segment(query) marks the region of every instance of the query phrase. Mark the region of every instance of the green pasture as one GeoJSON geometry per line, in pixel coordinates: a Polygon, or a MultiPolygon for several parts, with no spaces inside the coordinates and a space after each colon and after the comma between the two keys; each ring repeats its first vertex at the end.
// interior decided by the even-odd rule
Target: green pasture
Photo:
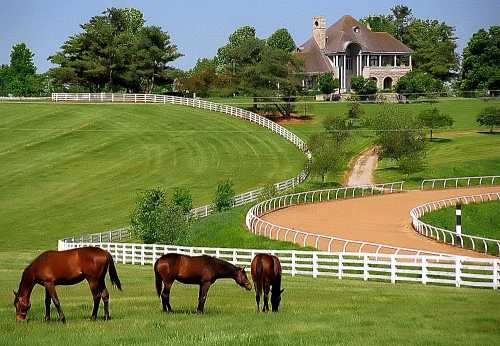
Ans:
{"type": "Polygon", "coordinates": [[[209,292],[204,315],[195,315],[198,287],[174,283],[171,294],[172,314],[164,314],[154,288],[152,266],[117,265],[118,273],[123,285],[123,292],[110,288],[110,303],[111,321],[102,321],[102,305],[98,321],[90,321],[92,302],[87,283],[57,289],[67,320],[66,326],[56,322],[57,313],[52,306],[52,322],[44,322],[43,289],[38,287],[34,290],[28,324],[16,324],[12,302],[12,289],[16,288],[22,269],[35,253],[20,252],[15,255],[0,253],[2,279],[0,283],[0,345],[65,345],[69,342],[81,345],[163,345],[167,344],[184,345],[361,345],[494,345],[500,336],[500,309],[500,295],[494,290],[431,286],[416,284],[396,284],[320,278],[285,276],[283,280],[284,291],[280,312],[276,314],[256,314],[254,293],[243,290],[230,280],[220,280],[213,285],[209,292]]]}
{"type": "MultiPolygon", "coordinates": [[[[478,204],[467,204],[462,206],[462,233],[464,234],[488,238],[500,239],[500,201],[493,201],[491,202],[485,202],[478,204]]],[[[441,209],[427,214],[422,217],[422,221],[437,227],[453,230],[455,229],[455,207],[441,209]]]]}
{"type": "Polygon", "coordinates": [[[75,234],[91,233],[125,225],[138,192],[160,184],[170,190],[179,186],[187,187],[192,191],[195,206],[210,202],[221,179],[232,178],[237,193],[295,176],[303,168],[304,156],[289,142],[261,127],[221,114],[175,105],[59,104],[0,104],[0,249],[38,249],[53,248],[59,238],[75,234]]]}

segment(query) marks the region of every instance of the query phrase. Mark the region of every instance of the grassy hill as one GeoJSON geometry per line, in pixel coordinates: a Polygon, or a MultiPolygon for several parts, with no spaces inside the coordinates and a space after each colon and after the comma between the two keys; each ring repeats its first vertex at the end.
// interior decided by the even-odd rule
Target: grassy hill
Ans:
{"type": "Polygon", "coordinates": [[[0,104],[0,230],[0,249],[39,249],[55,246],[57,239],[69,235],[95,232],[127,224],[129,213],[137,193],[147,188],[160,185],[170,189],[179,186],[191,188],[195,205],[211,202],[218,181],[228,178],[233,179],[236,192],[243,192],[263,184],[273,183],[296,175],[303,166],[304,157],[292,144],[263,128],[222,114],[174,105],[115,105],[56,104],[0,104]]]}

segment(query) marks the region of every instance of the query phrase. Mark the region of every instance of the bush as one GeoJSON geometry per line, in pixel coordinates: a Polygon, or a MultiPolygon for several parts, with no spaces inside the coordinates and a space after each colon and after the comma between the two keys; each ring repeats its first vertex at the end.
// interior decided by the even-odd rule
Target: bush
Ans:
{"type": "Polygon", "coordinates": [[[356,119],[358,118],[365,113],[360,104],[361,103],[355,102],[353,102],[348,110],[347,115],[349,118],[356,119]]]}
{"type": "Polygon", "coordinates": [[[367,99],[373,97],[377,92],[377,86],[375,81],[370,79],[365,79],[364,77],[360,76],[356,76],[351,78],[351,89],[355,91],[358,95],[364,99],[367,99]]]}
{"type": "Polygon", "coordinates": [[[278,191],[275,184],[268,184],[264,186],[261,193],[259,197],[259,202],[271,199],[277,196],[278,195],[278,191]]]}
{"type": "Polygon", "coordinates": [[[318,87],[320,91],[324,94],[329,94],[333,93],[336,89],[338,89],[340,85],[340,83],[338,79],[334,79],[332,74],[331,73],[328,73],[321,75],[318,80],[318,87]]]}
{"type": "Polygon", "coordinates": [[[130,217],[133,234],[139,238],[145,243],[183,244],[186,244],[190,234],[190,224],[188,216],[183,210],[181,206],[171,203],[167,203],[166,194],[162,188],[154,188],[144,192],[136,201],[136,206],[130,217]]]}
{"type": "Polygon", "coordinates": [[[443,91],[443,86],[441,81],[434,78],[429,74],[423,72],[413,71],[400,78],[395,87],[396,93],[402,94],[406,96],[410,99],[415,99],[419,97],[432,97],[436,96],[435,92],[436,93],[443,91]]]}
{"type": "Polygon", "coordinates": [[[192,196],[188,188],[176,188],[174,191],[171,201],[174,205],[180,206],[185,214],[189,214],[191,210],[193,207],[192,196]]]}
{"type": "Polygon", "coordinates": [[[325,130],[329,138],[333,139],[335,142],[340,143],[345,141],[351,137],[351,122],[346,118],[342,116],[330,115],[324,119],[323,124],[325,130]]]}
{"type": "Polygon", "coordinates": [[[483,109],[477,117],[476,121],[482,126],[485,126],[490,127],[490,133],[493,133],[495,126],[500,126],[500,107],[492,106],[491,107],[487,107],[483,109]]]}
{"type": "Polygon", "coordinates": [[[215,209],[219,212],[224,211],[230,209],[233,205],[233,201],[235,194],[232,181],[228,179],[218,184],[216,193],[214,201],[215,209]]]}
{"type": "Polygon", "coordinates": [[[424,110],[418,114],[418,118],[426,128],[430,129],[430,139],[432,142],[433,136],[433,130],[439,128],[448,127],[454,125],[454,119],[447,114],[441,112],[436,108],[424,110]]]}

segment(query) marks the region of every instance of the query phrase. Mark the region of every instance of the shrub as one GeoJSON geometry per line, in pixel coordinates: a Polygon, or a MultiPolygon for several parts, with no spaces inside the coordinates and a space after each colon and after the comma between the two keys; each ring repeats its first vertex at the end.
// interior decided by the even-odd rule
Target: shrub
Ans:
{"type": "Polygon", "coordinates": [[[345,141],[351,137],[351,122],[347,118],[342,116],[331,115],[324,118],[323,125],[325,130],[329,138],[333,139],[335,142],[340,143],[345,141]]]}
{"type": "Polygon", "coordinates": [[[494,129],[496,126],[500,126],[500,107],[492,106],[483,109],[478,115],[476,120],[481,126],[485,126],[490,127],[490,133],[493,133],[494,129]]]}
{"type": "Polygon", "coordinates": [[[320,91],[324,94],[330,94],[334,92],[335,90],[339,88],[340,84],[339,80],[338,79],[334,79],[333,75],[331,73],[328,73],[321,75],[318,80],[318,87],[320,91]]]}
{"type": "Polygon", "coordinates": [[[433,109],[428,109],[421,112],[418,116],[419,119],[426,128],[430,129],[430,139],[432,142],[433,136],[433,130],[437,128],[441,128],[451,126],[453,125],[454,121],[448,114],[442,113],[436,108],[431,108],[433,109]]]}
{"type": "Polygon", "coordinates": [[[377,93],[377,86],[375,81],[370,79],[365,79],[364,77],[360,76],[356,76],[351,78],[351,89],[353,90],[360,96],[364,99],[370,98],[371,97],[377,93]]]}
{"type": "Polygon", "coordinates": [[[181,206],[171,203],[167,203],[166,194],[162,188],[154,188],[144,192],[137,200],[135,208],[132,213],[130,218],[131,220],[132,232],[145,243],[185,244],[190,235],[190,224],[189,219],[181,206]]]}
{"type": "Polygon", "coordinates": [[[312,135],[308,142],[308,146],[312,154],[312,160],[307,163],[311,175],[321,177],[322,182],[324,185],[326,176],[340,169],[345,159],[345,152],[341,143],[331,139],[326,133],[318,133],[312,135]]]}
{"type": "Polygon", "coordinates": [[[348,110],[347,115],[350,118],[356,119],[360,117],[363,113],[364,115],[364,111],[361,106],[360,103],[356,102],[353,102],[348,110]]]}
{"type": "Polygon", "coordinates": [[[176,188],[174,191],[171,201],[174,205],[180,206],[185,214],[189,214],[191,210],[193,207],[192,196],[188,188],[176,188]]]}
{"type": "Polygon", "coordinates": [[[430,97],[428,96],[436,96],[432,94],[430,95],[428,93],[435,93],[443,91],[443,86],[441,81],[434,78],[429,74],[423,72],[413,71],[400,78],[395,87],[396,92],[404,95],[411,99],[414,99],[423,96],[430,97]]]}
{"type": "Polygon", "coordinates": [[[233,201],[235,194],[232,181],[228,179],[223,181],[218,184],[214,201],[215,209],[219,212],[224,211],[230,209],[233,205],[233,201]]]}
{"type": "Polygon", "coordinates": [[[268,184],[264,186],[261,193],[259,197],[259,201],[263,201],[271,199],[277,196],[278,195],[278,191],[275,184],[268,184]]]}

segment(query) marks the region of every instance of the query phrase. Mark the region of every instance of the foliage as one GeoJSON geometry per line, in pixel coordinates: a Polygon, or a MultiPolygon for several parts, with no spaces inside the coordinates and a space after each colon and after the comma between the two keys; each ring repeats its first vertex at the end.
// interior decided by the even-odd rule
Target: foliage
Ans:
{"type": "Polygon", "coordinates": [[[272,48],[281,50],[290,53],[296,51],[296,45],[292,37],[286,28],[282,28],[275,31],[267,40],[267,45],[272,48]]]}
{"type": "Polygon", "coordinates": [[[413,51],[413,64],[414,70],[428,73],[435,78],[445,81],[454,76],[458,65],[458,60],[455,52],[456,46],[454,33],[455,29],[443,22],[436,20],[424,20],[418,19],[411,22],[405,31],[404,41],[413,51]]]}
{"type": "Polygon", "coordinates": [[[376,135],[375,143],[378,147],[379,155],[380,160],[386,158],[397,162],[400,169],[406,173],[410,173],[418,169],[422,168],[422,162],[425,155],[425,138],[420,120],[410,114],[403,114],[398,108],[392,107],[387,107],[377,114],[367,117],[367,125],[373,129],[376,135]]]}
{"type": "Polygon", "coordinates": [[[308,164],[310,175],[322,177],[321,178],[322,183],[325,183],[326,176],[342,168],[345,156],[345,151],[340,142],[329,137],[327,133],[316,133],[309,138],[308,147],[312,154],[312,159],[308,164]]]}
{"type": "Polygon", "coordinates": [[[477,32],[473,34],[466,47],[464,48],[462,58],[462,68],[460,72],[460,86],[462,90],[472,90],[481,89],[500,90],[500,26],[491,26],[488,31],[481,29],[477,32]]]}
{"type": "Polygon", "coordinates": [[[347,112],[347,116],[352,119],[356,119],[358,118],[365,113],[359,102],[352,102],[347,112]]]}
{"type": "Polygon", "coordinates": [[[377,86],[375,81],[370,79],[366,79],[362,76],[354,76],[351,80],[351,87],[360,97],[365,98],[366,98],[372,95],[375,95],[377,91],[377,86]]]}
{"type": "Polygon", "coordinates": [[[61,46],[61,50],[48,59],[58,67],[51,69],[51,75],[61,85],[72,84],[86,86],[90,91],[121,90],[150,93],[158,82],[168,80],[170,71],[167,64],[181,56],[175,45],[171,44],[169,34],[156,26],[145,26],[143,15],[139,10],[131,8],[109,8],[100,15],[92,17],[89,21],[81,26],[82,32],[72,36],[61,46]]]}
{"type": "Polygon", "coordinates": [[[340,83],[339,79],[335,79],[331,73],[326,73],[321,75],[318,79],[318,87],[322,94],[330,94],[332,93],[340,87],[340,83]]]}
{"type": "Polygon", "coordinates": [[[426,109],[419,113],[418,118],[422,123],[424,127],[430,129],[430,139],[432,142],[433,136],[433,130],[438,128],[449,127],[453,126],[454,121],[452,117],[445,113],[440,112],[436,107],[431,109],[426,109]]]}
{"type": "Polygon", "coordinates": [[[395,91],[411,99],[415,99],[419,97],[432,97],[434,92],[435,93],[442,91],[443,87],[442,82],[434,78],[429,74],[422,72],[417,71],[413,71],[400,78],[395,87],[395,91]]]}
{"type": "Polygon", "coordinates": [[[188,215],[193,208],[193,204],[192,197],[190,190],[187,188],[183,188],[179,187],[174,189],[174,192],[172,196],[171,202],[172,204],[180,207],[184,214],[188,215]]]}
{"type": "Polygon", "coordinates": [[[328,137],[334,141],[339,144],[347,140],[351,137],[351,124],[350,120],[345,117],[341,116],[333,115],[328,115],[323,121],[323,126],[328,137]]]}
{"type": "Polygon", "coordinates": [[[10,64],[0,66],[0,96],[5,96],[9,95],[18,96],[40,96],[49,94],[47,76],[44,74],[36,74],[36,68],[33,59],[34,55],[31,50],[27,47],[25,43],[21,43],[13,46],[10,55],[10,64]]]}
{"type": "Polygon", "coordinates": [[[490,128],[490,133],[493,133],[494,129],[496,126],[500,126],[500,107],[494,106],[490,106],[492,107],[487,107],[482,110],[478,115],[477,118],[477,122],[482,126],[486,126],[490,128]]]}
{"type": "Polygon", "coordinates": [[[279,192],[276,186],[277,185],[270,183],[272,184],[266,184],[262,189],[261,193],[259,197],[259,201],[264,201],[270,199],[271,199],[277,196],[279,192]]]}
{"type": "Polygon", "coordinates": [[[144,192],[136,201],[136,206],[132,213],[130,218],[132,230],[134,234],[146,243],[184,244],[189,237],[190,227],[189,219],[184,211],[182,206],[167,202],[166,195],[163,189],[159,188],[153,188],[144,192]]]}
{"type": "Polygon", "coordinates": [[[215,210],[218,212],[229,210],[233,206],[235,194],[233,185],[234,186],[233,182],[229,179],[222,181],[218,184],[214,200],[215,210]]]}
{"type": "Polygon", "coordinates": [[[396,32],[396,27],[394,21],[393,15],[370,15],[363,18],[359,21],[365,25],[369,25],[371,30],[374,32],[386,32],[394,36],[396,32]]]}

